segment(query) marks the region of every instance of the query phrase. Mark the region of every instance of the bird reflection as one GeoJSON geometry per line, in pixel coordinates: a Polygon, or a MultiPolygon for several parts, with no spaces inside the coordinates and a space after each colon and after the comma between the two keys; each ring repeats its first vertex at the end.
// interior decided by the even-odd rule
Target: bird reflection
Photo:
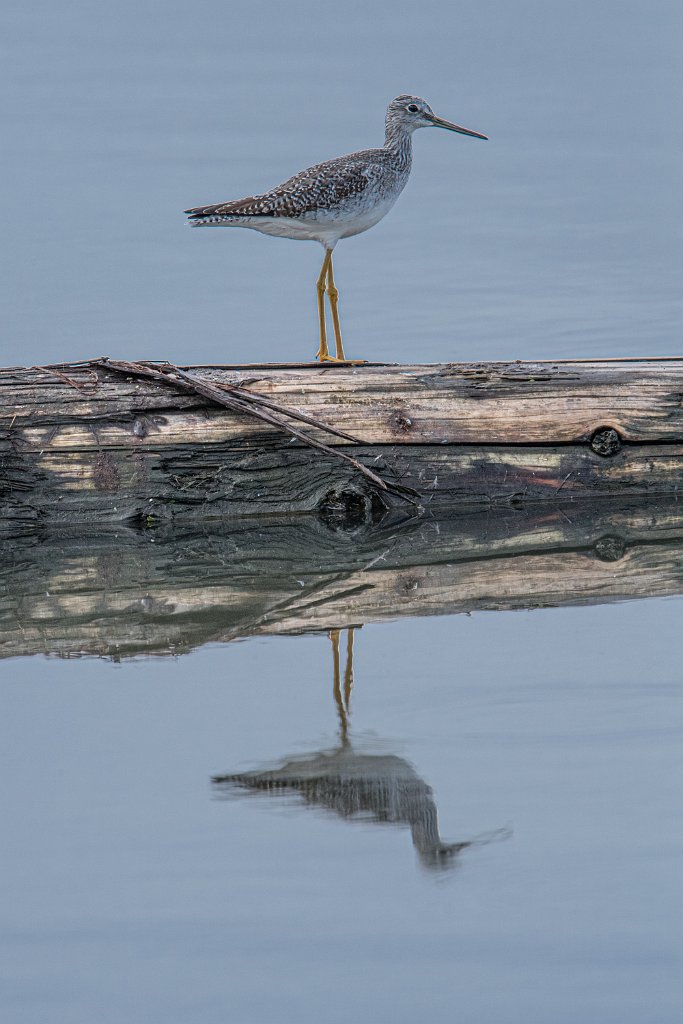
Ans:
{"type": "Polygon", "coordinates": [[[422,864],[429,869],[452,867],[460,853],[468,847],[504,837],[505,830],[457,843],[444,843],[439,834],[437,810],[431,787],[421,779],[408,761],[395,755],[366,753],[354,749],[349,738],[350,703],[353,686],[353,661],[354,627],[347,630],[343,673],[341,665],[341,630],[330,630],[333,659],[333,692],[340,723],[340,742],[336,747],[293,758],[274,768],[217,776],[211,780],[225,795],[236,790],[259,792],[274,796],[297,795],[308,805],[328,809],[341,817],[410,827],[413,844],[422,864]]]}

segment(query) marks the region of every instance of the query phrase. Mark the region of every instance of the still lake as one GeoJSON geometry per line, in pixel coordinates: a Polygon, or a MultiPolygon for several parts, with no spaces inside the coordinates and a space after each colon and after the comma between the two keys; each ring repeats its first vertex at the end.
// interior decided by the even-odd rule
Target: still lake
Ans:
{"type": "MultiPolygon", "coordinates": [[[[438,561],[449,527],[431,522],[431,550],[417,569],[393,566],[384,539],[320,530],[305,553],[271,571],[277,526],[265,524],[240,568],[228,525],[220,538],[133,537],[34,539],[0,546],[1,721],[0,1018],[13,1024],[400,1022],[674,1024],[681,1012],[681,802],[683,546],[675,539],[635,549],[614,563],[575,541],[580,575],[565,578],[562,558],[517,563],[518,598],[503,600],[493,572],[470,601],[462,600],[468,561],[438,561]],[[355,585],[336,599],[328,620],[312,599],[287,620],[296,592],[334,581],[362,543],[370,546],[366,572],[403,583],[393,611],[386,587],[379,612],[355,585]],[[409,589],[418,578],[458,597],[425,603],[409,589]],[[211,550],[221,552],[222,577],[206,567],[211,550]],[[542,596],[530,585],[543,568],[542,596]]],[[[440,115],[490,135],[489,143],[433,131],[417,133],[412,181],[385,222],[336,250],[335,267],[348,355],[399,361],[677,354],[682,316],[680,5],[666,2],[442,3],[243,4],[37,2],[3,7],[0,58],[4,182],[1,362],[32,364],[97,355],[195,362],[307,359],[316,348],[314,288],[322,250],[241,231],[188,231],[182,208],[264,190],[308,163],[381,142],[385,103],[403,90],[424,95],[440,115]]],[[[611,530],[599,524],[587,533],[590,543],[611,530]]]]}

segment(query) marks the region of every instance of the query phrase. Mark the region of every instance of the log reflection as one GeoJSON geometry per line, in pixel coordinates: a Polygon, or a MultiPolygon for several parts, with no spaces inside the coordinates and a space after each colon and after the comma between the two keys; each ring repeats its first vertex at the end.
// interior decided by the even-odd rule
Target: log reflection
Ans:
{"type": "Polygon", "coordinates": [[[432,789],[418,774],[409,761],[396,755],[355,750],[349,738],[350,701],[353,684],[353,657],[354,627],[347,629],[344,672],[341,668],[342,630],[330,630],[333,656],[333,692],[339,718],[340,741],[336,747],[292,758],[273,768],[221,775],[212,779],[217,791],[226,796],[238,791],[276,796],[296,796],[309,806],[328,810],[345,819],[355,819],[410,828],[413,845],[423,865],[431,870],[452,867],[460,853],[466,848],[508,836],[506,829],[461,842],[444,842],[439,833],[438,815],[432,789]]]}
{"type": "Polygon", "coordinates": [[[238,521],[202,532],[165,529],[105,531],[91,535],[71,531],[36,533],[0,542],[0,658],[40,654],[67,657],[91,655],[120,659],[145,655],[178,655],[210,642],[224,643],[252,636],[298,634],[410,616],[454,614],[486,609],[504,609],[593,604],[683,593],[683,508],[678,502],[624,502],[499,510],[438,518],[428,514],[407,520],[391,518],[350,528],[314,517],[238,521]]]}

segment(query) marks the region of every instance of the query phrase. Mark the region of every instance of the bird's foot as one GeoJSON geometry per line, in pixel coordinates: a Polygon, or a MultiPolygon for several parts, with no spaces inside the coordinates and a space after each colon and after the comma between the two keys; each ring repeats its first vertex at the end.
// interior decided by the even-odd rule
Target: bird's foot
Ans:
{"type": "Polygon", "coordinates": [[[335,357],[328,354],[321,355],[319,351],[316,355],[317,360],[322,363],[332,363],[350,365],[363,365],[368,361],[364,360],[357,360],[335,357]]]}

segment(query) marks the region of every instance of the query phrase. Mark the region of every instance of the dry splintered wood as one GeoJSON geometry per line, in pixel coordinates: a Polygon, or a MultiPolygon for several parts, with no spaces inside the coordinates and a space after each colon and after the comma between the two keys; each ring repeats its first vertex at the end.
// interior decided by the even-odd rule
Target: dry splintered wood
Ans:
{"type": "Polygon", "coordinates": [[[122,528],[89,536],[79,530],[0,541],[0,658],[41,653],[69,657],[89,655],[119,658],[148,654],[179,654],[209,642],[224,642],[256,635],[294,634],[383,621],[401,616],[454,614],[481,609],[507,609],[600,603],[683,593],[683,508],[677,502],[635,501],[628,504],[541,506],[523,511],[504,509],[439,518],[433,516],[392,519],[347,531],[310,516],[240,521],[231,531],[203,532],[166,527],[144,531],[122,528]]]}
{"type": "Polygon", "coordinates": [[[445,364],[425,365],[182,367],[170,383],[167,364],[94,361],[54,366],[0,370],[0,530],[11,531],[32,524],[141,522],[347,508],[371,515],[402,500],[399,495],[416,491],[421,505],[466,502],[492,504],[629,494],[677,493],[683,484],[683,359],[445,364]],[[144,368],[149,377],[125,368],[144,368]]]}

